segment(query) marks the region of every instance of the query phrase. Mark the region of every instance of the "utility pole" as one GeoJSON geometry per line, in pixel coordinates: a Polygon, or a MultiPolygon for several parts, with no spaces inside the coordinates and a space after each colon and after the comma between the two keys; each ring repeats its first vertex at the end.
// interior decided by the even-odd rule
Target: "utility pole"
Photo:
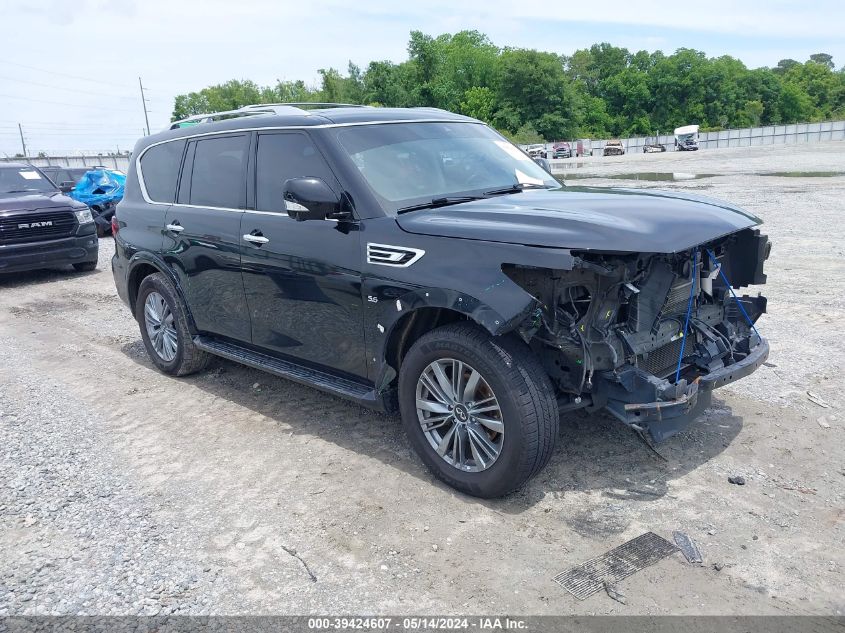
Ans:
{"type": "Polygon", "coordinates": [[[24,159],[25,158],[27,157],[27,151],[21,125],[20,123],[18,124],[21,141],[24,159]]]}
{"type": "Polygon", "coordinates": [[[146,126],[146,135],[149,135],[150,133],[149,123],[144,90],[142,83],[141,77],[139,75],[139,83],[144,111],[146,126]]]}

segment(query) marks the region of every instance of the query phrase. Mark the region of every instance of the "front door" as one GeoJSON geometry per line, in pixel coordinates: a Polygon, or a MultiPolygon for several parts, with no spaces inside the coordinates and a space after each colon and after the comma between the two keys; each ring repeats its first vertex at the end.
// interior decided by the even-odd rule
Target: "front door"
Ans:
{"type": "Polygon", "coordinates": [[[163,249],[165,259],[175,272],[198,330],[246,342],[250,341],[250,321],[245,301],[240,258],[240,224],[246,199],[246,165],[250,135],[241,134],[199,139],[189,142],[176,202],[168,210],[165,223],[163,249]]]}
{"type": "Polygon", "coordinates": [[[302,132],[258,133],[254,176],[255,190],[255,210],[245,212],[241,220],[241,244],[243,279],[252,327],[252,343],[259,347],[358,376],[366,377],[365,351],[363,347],[361,281],[360,267],[361,255],[358,227],[354,222],[318,221],[297,221],[287,215],[282,193],[283,183],[291,177],[319,177],[337,191],[340,187],[325,160],[308,135],[302,132]]]}

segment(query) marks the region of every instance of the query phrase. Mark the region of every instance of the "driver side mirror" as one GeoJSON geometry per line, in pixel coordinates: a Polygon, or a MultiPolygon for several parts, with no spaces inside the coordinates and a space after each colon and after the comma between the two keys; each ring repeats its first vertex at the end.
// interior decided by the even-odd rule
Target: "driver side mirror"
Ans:
{"type": "Polygon", "coordinates": [[[63,193],[67,193],[71,191],[75,188],[75,182],[71,181],[65,181],[60,183],[59,188],[63,193]]]}
{"type": "Polygon", "coordinates": [[[311,220],[324,220],[340,211],[341,201],[339,196],[321,178],[307,178],[303,177],[286,180],[283,186],[283,196],[288,215],[298,221],[311,220]]]}

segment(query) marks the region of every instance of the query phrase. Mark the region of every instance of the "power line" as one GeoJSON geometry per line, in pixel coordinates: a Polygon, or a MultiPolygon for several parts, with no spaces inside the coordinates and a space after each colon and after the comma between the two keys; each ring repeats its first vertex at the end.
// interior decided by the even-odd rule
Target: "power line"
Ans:
{"type": "MultiPolygon", "coordinates": [[[[0,59],[2,63],[20,67],[57,76],[76,79],[93,83],[100,85],[103,85],[100,80],[91,79],[90,77],[85,77],[72,75],[62,72],[58,72],[16,62],[0,59]]],[[[128,88],[128,84],[121,84],[124,86],[128,88]]]]}
{"type": "Polygon", "coordinates": [[[101,97],[108,96],[117,99],[125,100],[134,98],[124,96],[104,94],[103,92],[97,92],[77,89],[61,86],[57,86],[49,84],[0,75],[0,79],[43,87],[49,88],[55,90],[62,90],[76,93],[101,97]]]}
{"type": "MultiPolygon", "coordinates": [[[[84,123],[77,124],[58,122],[54,124],[40,123],[32,123],[22,119],[21,123],[31,129],[42,130],[73,131],[100,130],[124,130],[130,128],[134,129],[136,125],[131,125],[125,124],[121,125],[112,123],[111,125],[101,125],[93,123],[84,123]]],[[[17,123],[13,124],[0,124],[0,130],[17,130],[17,123]]]]}
{"type": "Polygon", "coordinates": [[[27,101],[37,102],[73,107],[79,107],[93,109],[111,110],[114,111],[134,112],[136,111],[123,108],[119,108],[100,106],[91,106],[83,104],[76,104],[47,100],[16,96],[14,95],[0,94],[1,97],[24,100],[27,101]]]}
{"type": "MultiPolygon", "coordinates": [[[[51,138],[55,137],[60,138],[78,136],[91,138],[96,137],[121,138],[140,138],[138,133],[125,132],[119,133],[112,133],[108,132],[100,134],[96,133],[57,133],[34,131],[28,128],[26,135],[27,138],[51,138]]],[[[7,131],[5,132],[0,132],[0,136],[17,137],[20,132],[7,131]]]]}

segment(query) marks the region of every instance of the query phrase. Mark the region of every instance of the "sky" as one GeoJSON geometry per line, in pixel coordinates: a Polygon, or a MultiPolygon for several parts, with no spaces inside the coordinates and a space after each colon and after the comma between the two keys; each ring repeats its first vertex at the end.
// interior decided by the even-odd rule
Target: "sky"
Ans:
{"type": "Polygon", "coordinates": [[[840,0],[709,0],[705,3],[676,0],[605,0],[589,2],[518,0],[416,0],[407,3],[394,0],[310,0],[294,2],[271,0],[0,0],[0,155],[21,152],[20,123],[29,154],[129,150],[146,129],[138,78],[144,79],[151,132],[163,130],[169,122],[175,96],[232,79],[251,79],[264,86],[295,78],[318,85],[318,68],[336,67],[344,72],[350,60],[363,67],[372,60],[405,61],[410,30],[419,30],[432,35],[474,28],[488,35],[497,46],[530,48],[564,54],[604,41],[627,49],[672,52],[683,46],[704,51],[708,56],[733,55],[750,67],[773,66],[786,57],[802,61],[818,51],[832,54],[837,68],[845,64],[845,3],[840,0]]]}

